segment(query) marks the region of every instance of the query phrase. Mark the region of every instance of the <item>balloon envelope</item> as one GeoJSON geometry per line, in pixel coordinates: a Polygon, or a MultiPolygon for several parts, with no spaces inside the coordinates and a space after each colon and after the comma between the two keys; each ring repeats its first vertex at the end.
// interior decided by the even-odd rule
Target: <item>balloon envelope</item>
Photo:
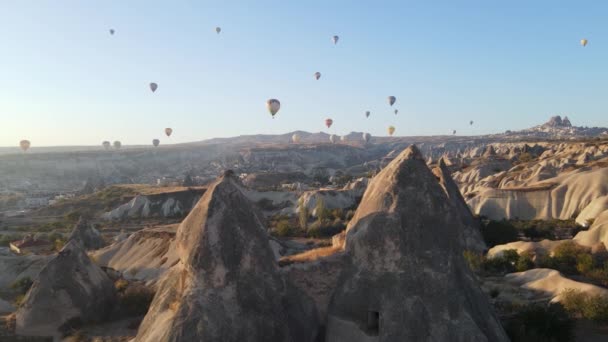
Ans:
{"type": "Polygon", "coordinates": [[[332,144],[337,142],[338,138],[338,136],[334,134],[330,135],[329,139],[332,144]]]}
{"type": "Polygon", "coordinates": [[[396,97],[394,96],[389,96],[388,99],[388,101],[391,106],[395,104],[394,103],[396,102],[396,97]]]}
{"type": "Polygon", "coordinates": [[[114,29],[110,29],[109,31],[111,35],[114,35],[115,31],[114,29]]]}
{"type": "Polygon", "coordinates": [[[292,135],[292,139],[293,143],[299,143],[300,141],[300,137],[297,133],[292,135]]]}
{"type": "Polygon", "coordinates": [[[160,143],[160,140],[158,139],[153,139],[152,143],[154,147],[158,147],[160,143]]]}
{"type": "Polygon", "coordinates": [[[156,83],[153,82],[149,84],[149,86],[152,92],[155,92],[156,91],[158,87],[157,83],[156,83]]]}
{"type": "Polygon", "coordinates": [[[115,148],[116,149],[120,149],[121,147],[121,142],[119,141],[114,141],[113,145],[115,148]]]}
{"type": "Polygon", "coordinates": [[[216,27],[215,30],[218,35],[221,31],[221,27],[216,27]]]}
{"type": "Polygon", "coordinates": [[[321,76],[321,73],[319,72],[315,72],[314,76],[316,80],[319,80],[321,76]]]}
{"type": "Polygon", "coordinates": [[[171,136],[172,132],[173,132],[173,129],[171,128],[165,128],[165,133],[168,137],[171,136]]]}
{"type": "Polygon", "coordinates": [[[20,148],[25,152],[26,151],[30,148],[31,144],[29,140],[21,140],[19,144],[20,148]]]}
{"type": "Polygon", "coordinates": [[[325,124],[329,129],[333,123],[333,120],[331,118],[327,118],[325,121],[325,124]]]}
{"type": "Polygon", "coordinates": [[[398,113],[398,109],[395,109],[394,112],[395,115],[399,114],[398,113]]]}
{"type": "Polygon", "coordinates": [[[472,119],[470,122],[470,125],[473,125],[474,121],[472,119]]]}
{"type": "Polygon", "coordinates": [[[270,99],[266,101],[266,105],[268,110],[274,119],[275,114],[276,115],[280,108],[280,101],[276,99],[270,99]]]}
{"type": "Polygon", "coordinates": [[[339,40],[339,36],[335,35],[332,37],[332,43],[333,41],[334,45],[337,44],[338,40],[339,40]]]}
{"type": "Polygon", "coordinates": [[[371,138],[371,134],[367,133],[363,133],[362,137],[365,143],[368,143],[369,142],[371,138]]]}
{"type": "Polygon", "coordinates": [[[389,126],[387,130],[389,134],[390,135],[392,136],[395,131],[395,127],[393,126],[389,126]]]}
{"type": "Polygon", "coordinates": [[[453,130],[452,134],[455,135],[456,134],[456,130],[453,130]]]}
{"type": "Polygon", "coordinates": [[[580,44],[584,47],[587,45],[588,41],[587,39],[581,39],[580,44]]]}
{"type": "Polygon", "coordinates": [[[103,140],[102,145],[107,151],[111,146],[111,143],[108,141],[104,141],[103,140]]]}
{"type": "Polygon", "coordinates": [[[371,114],[370,111],[366,111],[365,116],[366,114],[366,118],[368,118],[370,115],[371,114]]]}

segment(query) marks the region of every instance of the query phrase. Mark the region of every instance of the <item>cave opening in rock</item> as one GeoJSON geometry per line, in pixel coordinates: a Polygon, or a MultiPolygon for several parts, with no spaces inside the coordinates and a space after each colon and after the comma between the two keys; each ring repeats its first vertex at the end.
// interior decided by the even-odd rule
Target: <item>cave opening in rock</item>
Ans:
{"type": "Polygon", "coordinates": [[[377,311],[368,311],[367,320],[367,328],[368,332],[372,335],[378,335],[379,333],[379,329],[380,313],[377,311]]]}

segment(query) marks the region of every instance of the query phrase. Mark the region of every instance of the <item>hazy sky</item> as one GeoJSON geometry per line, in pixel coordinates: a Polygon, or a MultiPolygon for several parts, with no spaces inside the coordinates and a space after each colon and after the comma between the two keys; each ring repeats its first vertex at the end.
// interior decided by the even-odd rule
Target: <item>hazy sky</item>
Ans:
{"type": "Polygon", "coordinates": [[[328,132],[340,134],[361,130],[384,136],[388,125],[396,125],[396,135],[450,134],[453,128],[460,134],[481,134],[528,127],[546,121],[551,114],[568,114],[575,125],[608,126],[608,1],[561,1],[557,0],[465,1],[298,1],[294,0],[256,1],[134,1],[0,0],[0,146],[16,145],[20,139],[30,139],[33,146],[52,145],[99,144],[103,140],[120,140],[125,144],[146,144],[156,137],[163,143],[193,141],[214,137],[264,133],[283,133],[294,130],[325,131],[324,118],[334,118],[334,125],[328,132]],[[283,106],[274,121],[265,108],[267,98],[278,98],[283,106]],[[395,117],[385,97],[396,95],[399,114],[395,117]],[[174,135],[168,140],[162,133],[165,127],[174,127],[174,135]],[[160,85],[155,94],[148,89],[149,81],[160,85]],[[586,49],[579,45],[580,38],[590,39],[586,49]],[[337,47],[330,40],[334,34],[341,36],[337,47]],[[318,82],[312,76],[317,70],[323,74],[318,82]],[[220,36],[214,32],[216,26],[223,27],[220,36]],[[365,110],[373,113],[365,120],[365,110]]]}

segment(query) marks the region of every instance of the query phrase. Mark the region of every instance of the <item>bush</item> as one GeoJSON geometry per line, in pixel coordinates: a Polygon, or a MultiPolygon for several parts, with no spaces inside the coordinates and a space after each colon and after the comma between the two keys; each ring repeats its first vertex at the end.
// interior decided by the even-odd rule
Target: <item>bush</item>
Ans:
{"type": "Polygon", "coordinates": [[[28,292],[31,287],[33,283],[33,281],[28,277],[24,277],[22,278],[17,280],[12,283],[10,287],[13,290],[19,295],[24,295],[28,292]]]}
{"type": "Polygon", "coordinates": [[[532,255],[529,253],[522,253],[519,257],[516,263],[515,267],[516,271],[521,272],[529,270],[534,268],[535,264],[532,259],[532,255]]]}
{"type": "Polygon", "coordinates": [[[275,232],[277,236],[284,237],[293,235],[293,231],[290,224],[288,220],[280,220],[276,225],[275,232]]]}
{"type": "Polygon", "coordinates": [[[479,272],[484,262],[484,256],[473,251],[467,250],[463,251],[463,256],[469,267],[473,272],[479,272]]]}
{"type": "Polygon", "coordinates": [[[489,221],[484,224],[483,223],[481,231],[483,237],[486,243],[489,247],[493,247],[500,244],[504,244],[518,240],[518,233],[517,229],[506,221],[489,221]]]}
{"type": "Polygon", "coordinates": [[[339,233],[345,229],[344,225],[340,223],[330,224],[326,224],[318,221],[311,224],[307,232],[307,236],[311,238],[326,238],[331,237],[339,233]]]}
{"type": "Polygon", "coordinates": [[[530,305],[524,308],[505,324],[505,330],[511,341],[516,342],[568,342],[573,340],[574,332],[574,322],[561,305],[557,304],[552,304],[548,306],[540,305],[530,305]]]}
{"type": "Polygon", "coordinates": [[[598,295],[591,295],[575,289],[567,289],[561,292],[561,302],[564,307],[573,317],[589,319],[597,323],[608,323],[608,296],[598,295]]]}
{"type": "Polygon", "coordinates": [[[317,203],[315,209],[315,213],[319,222],[323,222],[329,219],[330,213],[331,215],[330,210],[326,209],[324,202],[322,198],[317,198],[317,203]]]}
{"type": "Polygon", "coordinates": [[[579,273],[578,268],[579,259],[581,259],[581,265],[583,269],[587,265],[583,265],[586,261],[582,255],[590,253],[585,248],[572,241],[565,241],[556,247],[553,253],[552,262],[553,267],[561,272],[572,275],[579,273]]]}
{"type": "Polygon", "coordinates": [[[308,225],[309,213],[308,209],[304,204],[302,200],[299,201],[298,221],[300,226],[301,230],[306,230],[308,225]]]}

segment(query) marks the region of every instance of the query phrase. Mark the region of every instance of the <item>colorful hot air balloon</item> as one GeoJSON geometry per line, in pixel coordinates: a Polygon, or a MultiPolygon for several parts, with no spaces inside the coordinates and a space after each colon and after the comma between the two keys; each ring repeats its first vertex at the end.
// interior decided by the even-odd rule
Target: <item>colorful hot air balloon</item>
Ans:
{"type": "Polygon", "coordinates": [[[321,75],[321,73],[319,72],[315,72],[314,75],[315,79],[318,80],[320,79],[321,75]]]}
{"type": "Polygon", "coordinates": [[[338,136],[334,134],[333,134],[331,135],[330,135],[329,139],[332,144],[335,144],[337,142],[338,138],[338,136]]]}
{"type": "Polygon", "coordinates": [[[155,92],[156,91],[158,87],[157,83],[156,83],[153,82],[149,84],[149,86],[152,92],[155,92]]]}
{"type": "Polygon", "coordinates": [[[395,131],[395,127],[393,126],[389,126],[387,130],[389,135],[392,136],[395,131]]]}
{"type": "Polygon", "coordinates": [[[221,27],[216,27],[215,30],[218,35],[221,31],[221,27]]]}
{"type": "Polygon", "coordinates": [[[165,131],[165,133],[168,137],[171,136],[171,135],[173,131],[173,129],[171,128],[165,128],[164,133],[165,131]]]}
{"type": "Polygon", "coordinates": [[[110,29],[109,31],[111,35],[114,35],[115,31],[114,29],[110,29]]]}
{"type": "Polygon", "coordinates": [[[398,113],[398,109],[395,109],[394,112],[395,115],[399,114],[398,113]]]}
{"type": "Polygon", "coordinates": [[[368,118],[370,116],[371,112],[370,111],[366,111],[365,116],[366,114],[366,118],[368,118]]]}
{"type": "Polygon", "coordinates": [[[122,146],[120,141],[114,141],[113,145],[115,149],[120,149],[121,147],[122,146]]]}
{"type": "Polygon", "coordinates": [[[266,101],[266,104],[267,108],[274,119],[275,114],[276,115],[279,110],[281,105],[279,100],[275,99],[270,99],[266,101]]]}
{"type": "Polygon", "coordinates": [[[30,148],[31,144],[29,140],[21,140],[19,144],[20,147],[23,152],[25,152],[30,148]]]}
{"type": "Polygon", "coordinates": [[[587,45],[588,41],[587,39],[581,39],[580,42],[580,44],[584,47],[587,45]]]}
{"type": "Polygon", "coordinates": [[[333,41],[334,45],[336,45],[339,39],[339,36],[335,35],[332,37],[332,43],[333,41]]]}
{"type": "Polygon", "coordinates": [[[388,97],[388,101],[391,107],[392,106],[393,106],[396,101],[396,97],[394,96],[390,96],[388,97]]]}
{"type": "Polygon", "coordinates": [[[330,128],[333,123],[333,120],[331,118],[327,118],[325,121],[325,126],[326,124],[327,128],[330,128]]]}
{"type": "Polygon", "coordinates": [[[298,143],[300,142],[300,135],[296,133],[295,132],[292,136],[292,142],[297,144],[298,143]]]}
{"type": "Polygon", "coordinates": [[[368,143],[369,142],[371,138],[371,134],[369,133],[363,133],[362,136],[363,141],[366,143],[368,143]]]}
{"type": "Polygon", "coordinates": [[[111,143],[108,141],[104,141],[102,142],[102,146],[103,146],[105,150],[109,150],[111,146],[111,143]]]}
{"type": "Polygon", "coordinates": [[[158,147],[160,143],[160,140],[158,139],[154,139],[153,138],[152,143],[154,147],[158,147]]]}

